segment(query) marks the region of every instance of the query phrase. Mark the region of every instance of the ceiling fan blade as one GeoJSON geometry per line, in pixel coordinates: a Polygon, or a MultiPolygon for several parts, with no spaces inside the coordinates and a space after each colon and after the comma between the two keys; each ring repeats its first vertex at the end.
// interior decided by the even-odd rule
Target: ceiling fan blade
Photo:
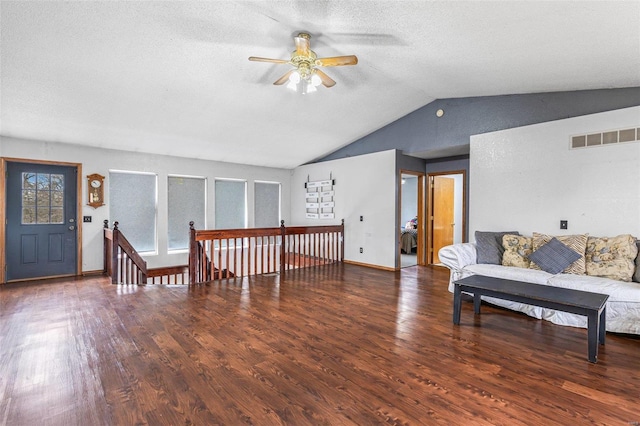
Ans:
{"type": "Polygon", "coordinates": [[[272,84],[277,85],[281,85],[288,81],[291,74],[295,71],[297,70],[293,69],[286,73],[272,84]]]}
{"type": "Polygon", "coordinates": [[[341,56],[324,58],[320,58],[315,61],[317,66],[325,66],[323,67],[332,66],[356,65],[359,61],[355,55],[349,55],[347,56],[341,56]]]}
{"type": "Polygon", "coordinates": [[[305,37],[298,36],[294,38],[296,47],[296,54],[299,55],[304,56],[308,56],[309,54],[310,48],[310,44],[309,39],[305,37]]]}
{"type": "Polygon", "coordinates": [[[267,62],[273,63],[284,64],[288,63],[290,61],[286,60],[276,59],[257,57],[252,56],[248,58],[250,61],[267,62]]]}
{"type": "Polygon", "coordinates": [[[315,73],[319,76],[321,80],[323,85],[328,88],[332,87],[337,83],[325,73],[319,69],[315,69],[315,73]]]}

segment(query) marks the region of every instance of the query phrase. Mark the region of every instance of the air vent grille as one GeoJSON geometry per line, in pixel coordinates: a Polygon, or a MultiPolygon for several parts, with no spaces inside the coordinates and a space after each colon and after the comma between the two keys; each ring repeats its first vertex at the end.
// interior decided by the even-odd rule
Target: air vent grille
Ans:
{"type": "Polygon", "coordinates": [[[640,141],[640,128],[626,128],[628,129],[612,130],[606,131],[599,133],[595,133],[572,136],[570,145],[571,149],[576,149],[588,147],[600,146],[626,142],[640,141]]]}

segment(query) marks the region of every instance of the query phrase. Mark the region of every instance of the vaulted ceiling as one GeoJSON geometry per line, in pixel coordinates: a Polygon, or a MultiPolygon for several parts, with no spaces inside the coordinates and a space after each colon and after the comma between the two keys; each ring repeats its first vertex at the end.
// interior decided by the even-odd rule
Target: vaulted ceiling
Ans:
{"type": "Polygon", "coordinates": [[[0,3],[1,47],[0,135],[266,166],[291,168],[323,156],[358,139],[436,99],[523,93],[640,86],[640,1],[497,1],[287,1],[107,1],[42,2],[4,1],[0,3]],[[359,65],[323,69],[338,85],[305,95],[271,84],[291,68],[286,64],[248,62],[249,55],[287,59],[294,49],[293,36],[303,30],[312,34],[311,47],[320,57],[357,54],[359,65]]]}

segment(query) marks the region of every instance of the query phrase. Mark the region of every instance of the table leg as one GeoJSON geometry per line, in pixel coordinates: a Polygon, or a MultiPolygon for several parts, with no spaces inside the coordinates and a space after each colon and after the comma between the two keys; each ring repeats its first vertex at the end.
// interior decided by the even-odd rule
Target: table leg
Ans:
{"type": "Polygon", "coordinates": [[[593,363],[596,363],[597,361],[599,333],[600,329],[600,314],[596,311],[591,311],[588,315],[588,360],[593,363]]]}
{"type": "Polygon", "coordinates": [[[461,308],[461,290],[460,286],[456,284],[454,288],[454,295],[453,318],[453,323],[457,326],[460,322],[461,308]]]}
{"type": "Polygon", "coordinates": [[[606,304],[600,315],[600,319],[599,326],[600,324],[599,333],[599,342],[601,345],[605,345],[606,326],[606,304]]]}
{"type": "Polygon", "coordinates": [[[476,314],[480,314],[481,299],[481,295],[477,293],[474,293],[474,313],[476,314]]]}

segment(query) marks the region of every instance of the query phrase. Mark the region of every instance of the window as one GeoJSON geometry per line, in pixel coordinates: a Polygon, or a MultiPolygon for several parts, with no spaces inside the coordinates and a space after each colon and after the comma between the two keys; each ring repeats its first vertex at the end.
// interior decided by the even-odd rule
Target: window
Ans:
{"type": "Polygon", "coordinates": [[[188,249],[189,245],[189,222],[193,221],[196,229],[206,229],[206,179],[199,177],[169,176],[168,179],[168,250],[179,250],[188,249]]]}
{"type": "Polygon", "coordinates": [[[31,172],[22,172],[22,224],[64,224],[64,175],[60,174],[55,174],[31,172]]]}
{"type": "Polygon", "coordinates": [[[280,196],[281,187],[280,183],[266,182],[255,182],[254,202],[255,210],[254,216],[255,218],[255,227],[276,227],[280,226],[280,196]]]}
{"type": "Polygon", "coordinates": [[[245,228],[247,221],[246,181],[232,180],[215,180],[215,229],[228,229],[245,228]]]}
{"type": "Polygon", "coordinates": [[[119,228],[127,239],[138,252],[156,252],[156,220],[157,198],[157,178],[155,174],[131,172],[109,171],[109,190],[110,218],[112,222],[119,222],[119,228]]]}

